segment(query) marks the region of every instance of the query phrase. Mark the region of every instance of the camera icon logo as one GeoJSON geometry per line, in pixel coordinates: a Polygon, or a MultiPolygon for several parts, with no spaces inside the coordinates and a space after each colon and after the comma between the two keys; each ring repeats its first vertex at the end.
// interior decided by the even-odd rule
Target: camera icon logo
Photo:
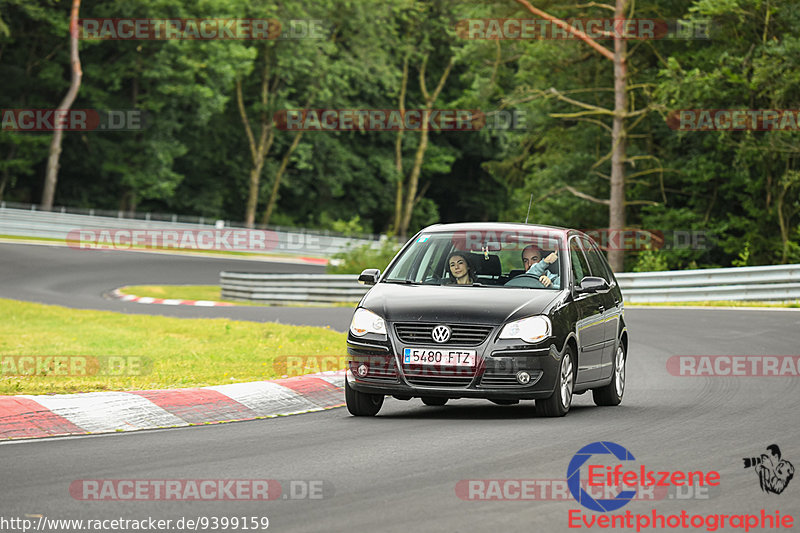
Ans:
{"type": "Polygon", "coordinates": [[[743,458],[744,468],[746,469],[753,468],[759,479],[760,488],[763,492],[775,494],[781,494],[786,488],[793,477],[794,473],[794,466],[788,461],[782,458],[781,450],[777,444],[772,444],[766,447],[767,453],[763,454],[759,457],[755,457],[743,458]]]}

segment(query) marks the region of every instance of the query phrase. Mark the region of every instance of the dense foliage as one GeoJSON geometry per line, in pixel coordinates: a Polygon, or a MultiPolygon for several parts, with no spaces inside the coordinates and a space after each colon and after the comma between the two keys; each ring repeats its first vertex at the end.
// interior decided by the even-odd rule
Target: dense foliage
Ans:
{"type": "MultiPolygon", "coordinates": [[[[255,221],[360,232],[395,231],[398,183],[405,202],[421,140],[420,132],[404,132],[399,166],[396,132],[343,131],[298,133],[279,129],[271,120],[276,111],[291,109],[397,109],[403,92],[406,109],[423,109],[427,95],[418,78],[423,71],[428,94],[446,77],[433,108],[515,112],[525,120],[516,128],[430,134],[423,154],[408,233],[430,223],[472,220],[524,221],[532,197],[530,221],[588,229],[608,226],[610,119],[603,115],[580,115],[577,103],[613,110],[613,70],[609,61],[578,40],[469,40],[456,31],[459,19],[531,17],[515,0],[468,3],[446,0],[378,2],[367,0],[269,2],[265,0],[99,0],[81,5],[81,18],[263,18],[323,21],[324,37],[312,39],[242,40],[83,40],[79,46],[84,78],[74,109],[142,109],[148,112],[147,127],[140,131],[66,133],[55,205],[177,213],[244,221],[255,174],[255,221]],[[257,145],[261,130],[269,142],[260,167],[241,116],[245,115],[257,145]]],[[[796,0],[657,0],[632,3],[630,18],[710,20],[708,39],[663,39],[628,42],[629,108],[642,112],[628,121],[626,174],[627,225],[663,233],[669,242],[686,235],[704,237],[693,245],[626,254],[627,269],[678,268],[800,262],[800,134],[796,131],[746,132],[680,132],[667,126],[672,111],[682,109],[800,109],[800,13],[796,0]]],[[[55,108],[69,85],[68,15],[71,2],[64,0],[0,0],[0,109],[55,108]]],[[[0,130],[0,199],[39,203],[51,134],[0,130]]],[[[612,14],[600,4],[571,5],[545,0],[530,2],[558,18],[608,18],[612,14]]]]}

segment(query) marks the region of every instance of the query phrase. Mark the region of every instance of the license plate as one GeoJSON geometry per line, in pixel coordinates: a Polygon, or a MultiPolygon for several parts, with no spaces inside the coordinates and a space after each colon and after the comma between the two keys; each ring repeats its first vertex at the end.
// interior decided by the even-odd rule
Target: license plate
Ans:
{"type": "Polygon", "coordinates": [[[448,366],[471,367],[476,366],[476,350],[447,350],[428,348],[404,348],[404,364],[416,364],[440,366],[448,366]]]}

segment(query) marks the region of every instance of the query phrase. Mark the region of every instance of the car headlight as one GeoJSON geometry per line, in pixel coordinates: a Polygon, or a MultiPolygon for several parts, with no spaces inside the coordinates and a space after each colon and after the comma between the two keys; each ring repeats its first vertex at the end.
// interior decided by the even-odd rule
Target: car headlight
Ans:
{"type": "Polygon", "coordinates": [[[360,308],[355,311],[350,326],[350,332],[355,336],[360,337],[368,333],[386,334],[386,328],[385,321],[378,315],[364,308],[360,308]]]}
{"type": "Polygon", "coordinates": [[[512,322],[505,325],[501,332],[499,337],[505,339],[520,339],[526,342],[531,343],[539,342],[550,335],[551,331],[551,323],[548,317],[542,316],[534,316],[512,322]]]}

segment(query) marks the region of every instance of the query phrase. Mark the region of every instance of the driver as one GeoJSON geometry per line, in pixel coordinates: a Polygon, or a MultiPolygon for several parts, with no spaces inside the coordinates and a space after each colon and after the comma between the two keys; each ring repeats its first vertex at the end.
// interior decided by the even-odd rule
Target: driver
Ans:
{"type": "Polygon", "coordinates": [[[527,274],[531,274],[538,277],[539,281],[547,288],[551,287],[555,289],[560,289],[560,275],[551,271],[551,267],[558,259],[556,251],[542,259],[543,251],[535,245],[529,245],[523,249],[522,253],[523,265],[527,274]]]}
{"type": "Polygon", "coordinates": [[[448,256],[449,278],[447,284],[472,285],[475,281],[475,273],[473,268],[468,259],[468,254],[464,252],[454,251],[448,256]]]}

